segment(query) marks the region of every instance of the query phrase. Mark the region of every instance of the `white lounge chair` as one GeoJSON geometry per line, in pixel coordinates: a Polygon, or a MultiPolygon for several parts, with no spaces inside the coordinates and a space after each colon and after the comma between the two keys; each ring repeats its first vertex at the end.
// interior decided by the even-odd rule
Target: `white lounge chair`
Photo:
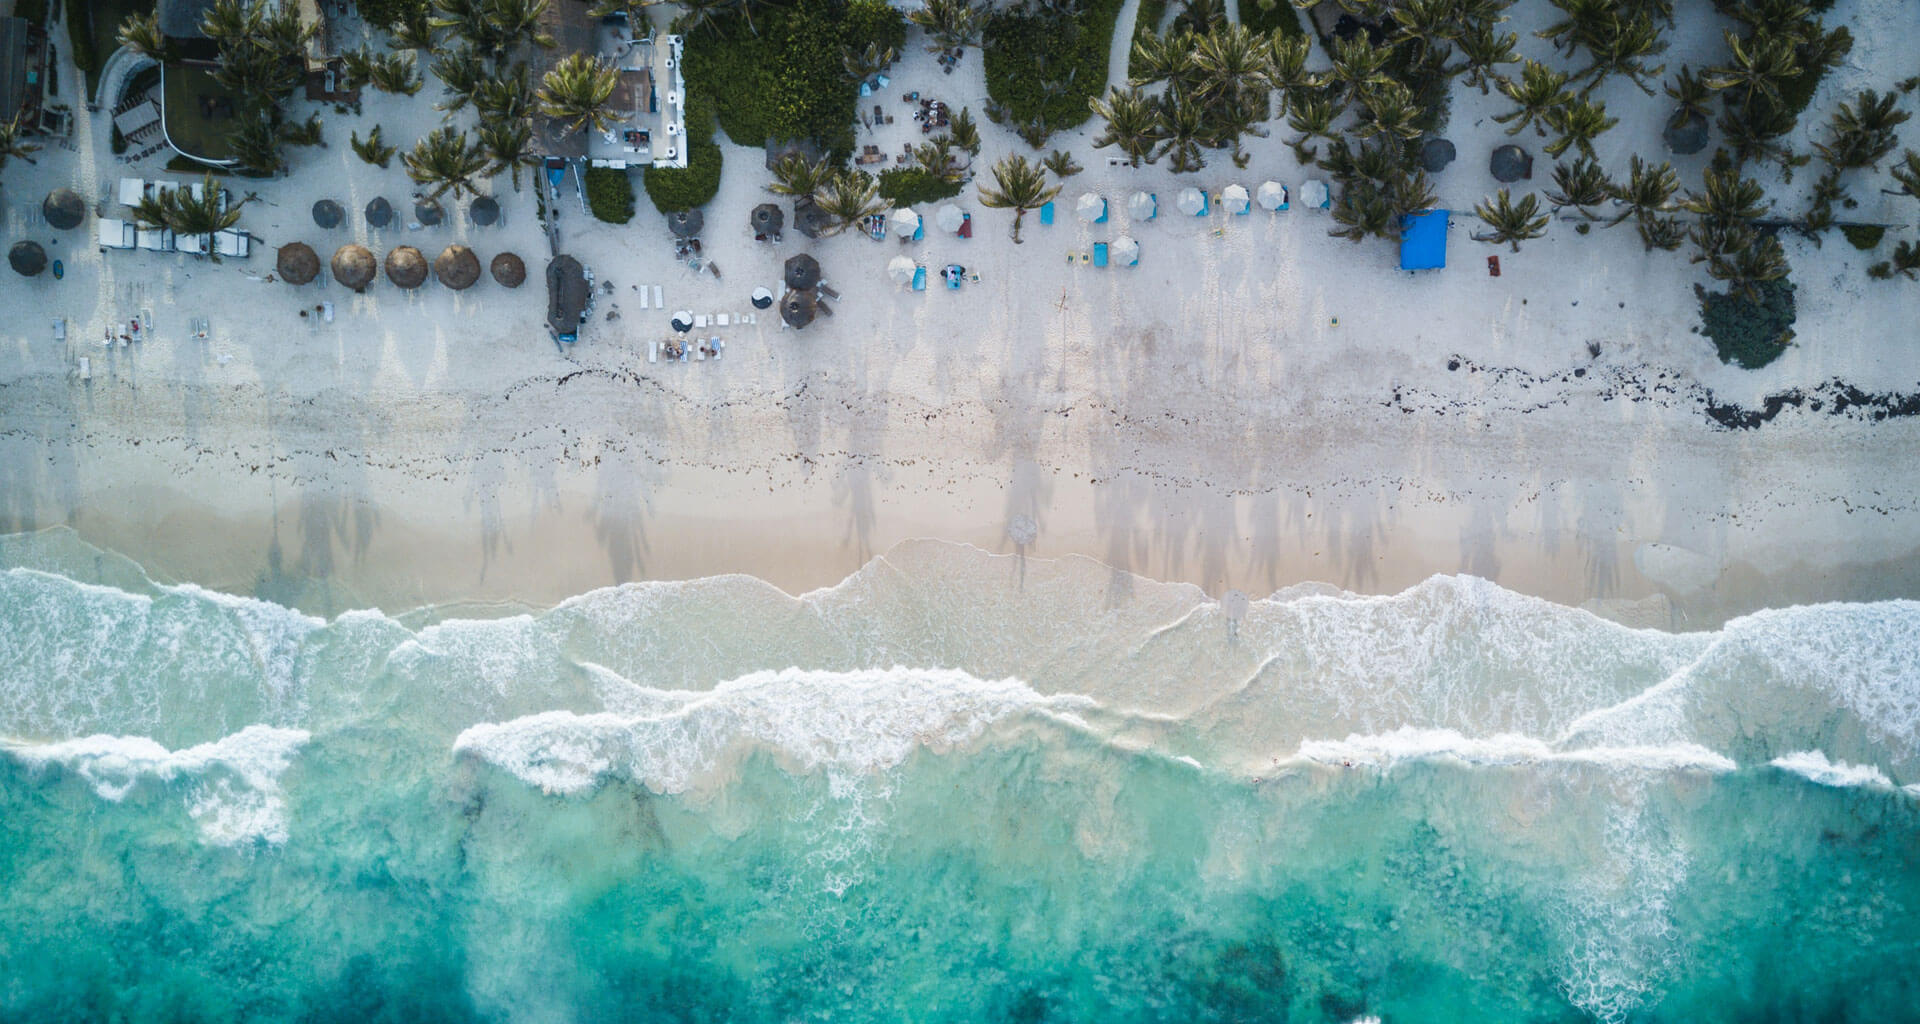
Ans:
{"type": "Polygon", "coordinates": [[[655,340],[650,343],[649,354],[649,363],[657,363],[658,359],[660,344],[659,340],[655,340]]]}
{"type": "Polygon", "coordinates": [[[92,378],[91,357],[81,356],[78,361],[79,366],[78,371],[79,380],[86,381],[92,378]]]}
{"type": "Polygon", "coordinates": [[[716,314],[714,322],[716,326],[724,327],[729,325],[729,315],[724,313],[716,314]]]}
{"type": "Polygon", "coordinates": [[[644,310],[649,308],[649,286],[643,285],[638,289],[639,295],[639,308],[644,310]]]}
{"type": "Polygon", "coordinates": [[[705,314],[696,314],[695,319],[694,326],[698,328],[703,328],[709,325],[709,317],[705,314]]]}
{"type": "Polygon", "coordinates": [[[665,305],[663,297],[663,287],[659,285],[653,285],[653,302],[655,308],[664,309],[665,305]]]}

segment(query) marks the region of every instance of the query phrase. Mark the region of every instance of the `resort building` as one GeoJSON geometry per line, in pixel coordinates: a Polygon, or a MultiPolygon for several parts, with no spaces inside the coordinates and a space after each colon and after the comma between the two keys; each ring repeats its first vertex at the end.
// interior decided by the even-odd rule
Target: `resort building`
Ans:
{"type": "Polygon", "coordinates": [[[534,57],[536,79],[573,53],[590,53],[619,72],[618,83],[608,105],[615,122],[605,132],[590,127],[572,131],[567,124],[544,118],[537,119],[535,145],[552,167],[566,161],[590,161],[593,165],[620,169],[636,167],[686,167],[688,159],[685,114],[686,87],[681,67],[683,39],[676,35],[636,35],[625,17],[594,18],[590,5],[573,0],[553,0],[542,14],[542,28],[558,44],[534,57]]]}
{"type": "Polygon", "coordinates": [[[0,123],[16,118],[23,131],[38,132],[55,130],[44,108],[49,57],[48,39],[43,31],[25,18],[0,17],[0,123]]]}

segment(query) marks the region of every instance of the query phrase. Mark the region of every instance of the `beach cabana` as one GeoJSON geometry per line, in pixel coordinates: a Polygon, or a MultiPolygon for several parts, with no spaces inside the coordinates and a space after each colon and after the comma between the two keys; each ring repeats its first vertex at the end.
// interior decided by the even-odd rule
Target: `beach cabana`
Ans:
{"type": "Polygon", "coordinates": [[[1176,199],[1176,207],[1181,213],[1192,216],[1206,216],[1209,209],[1208,195],[1203,191],[1193,187],[1182,188],[1176,199]]]}
{"type": "Polygon", "coordinates": [[[1138,265],[1139,245],[1131,236],[1123,235],[1114,239],[1111,245],[1111,258],[1114,263],[1123,266],[1134,266],[1138,265]]]}
{"type": "Polygon", "coordinates": [[[330,261],[331,271],[337,282],[357,292],[361,292],[373,281],[378,269],[378,264],[373,254],[363,246],[356,244],[348,244],[337,249],[330,261]]]}
{"type": "Polygon", "coordinates": [[[1507,144],[1493,149],[1489,163],[1489,171],[1496,180],[1505,183],[1511,183],[1524,178],[1530,180],[1531,174],[1532,157],[1518,145],[1507,144]]]}
{"type": "Polygon", "coordinates": [[[1300,191],[1300,197],[1303,207],[1309,209],[1326,209],[1330,208],[1331,194],[1326,182],[1318,179],[1310,179],[1302,184],[1300,191]]]}
{"type": "Polygon", "coordinates": [[[1423,169],[1430,173],[1439,173],[1456,158],[1456,150],[1455,145],[1445,138],[1436,137],[1428,139],[1421,147],[1420,160],[1423,169]]]}
{"type": "Polygon", "coordinates": [[[1401,220],[1400,267],[1404,270],[1439,269],[1445,267],[1445,250],[1450,210],[1436,209],[1404,215],[1401,220]]]}
{"type": "Polygon", "coordinates": [[[1076,214],[1081,221],[1088,223],[1104,223],[1107,219],[1107,205],[1104,197],[1092,192],[1080,194],[1076,202],[1076,214]]]}
{"type": "Polygon", "coordinates": [[[496,282],[507,288],[516,288],[524,283],[526,276],[524,261],[513,252],[501,252],[490,261],[489,268],[490,274],[496,282]]]}
{"type": "Polygon", "coordinates": [[[1129,218],[1136,221],[1146,221],[1155,219],[1157,215],[1157,195],[1144,191],[1136,191],[1129,198],[1127,206],[1129,218]]]}
{"type": "Polygon", "coordinates": [[[789,291],[783,298],[781,304],[781,316],[784,323],[796,329],[802,329],[814,320],[816,313],[816,301],[811,291],[789,291]]]}
{"type": "Polygon", "coordinates": [[[9,250],[9,264],[16,273],[26,277],[33,277],[43,272],[48,264],[48,260],[45,250],[39,243],[29,240],[22,240],[14,244],[9,250]]]}
{"type": "Polygon", "coordinates": [[[390,251],[385,260],[385,269],[388,279],[397,286],[404,289],[414,289],[424,283],[428,275],[429,265],[423,254],[413,246],[401,246],[390,251]]]}
{"type": "Polygon", "coordinates": [[[336,228],[344,221],[344,210],[338,202],[330,199],[322,199],[314,203],[311,209],[311,214],[316,226],[328,230],[336,228]]]}
{"type": "Polygon", "coordinates": [[[1256,191],[1256,200],[1261,207],[1270,211],[1281,211],[1289,208],[1289,198],[1285,186],[1276,181],[1269,180],[1261,184],[1256,191]]]}
{"type": "Polygon", "coordinates": [[[817,287],[821,280],[821,267],[813,256],[802,253],[789,258],[784,265],[784,283],[788,289],[803,291],[810,291],[817,287]]]}
{"type": "Polygon", "coordinates": [[[947,203],[940,207],[936,214],[936,226],[942,231],[948,233],[958,233],[965,223],[965,214],[957,204],[947,203]]]}
{"type": "Polygon", "coordinates": [[[490,196],[480,196],[471,203],[469,209],[469,215],[473,223],[478,226],[490,226],[498,221],[500,213],[500,208],[497,201],[490,196]]]}
{"type": "Polygon", "coordinates": [[[897,285],[905,286],[910,284],[917,268],[915,261],[905,255],[895,257],[887,264],[887,276],[897,285]]]}
{"type": "Polygon", "coordinates": [[[415,202],[413,210],[415,219],[419,224],[429,226],[440,224],[444,218],[444,209],[436,199],[423,199],[415,202]]]}
{"type": "Polygon", "coordinates": [[[918,237],[923,237],[922,219],[918,213],[907,207],[899,207],[892,211],[890,218],[891,231],[904,242],[913,240],[918,237]]]}
{"type": "Polygon", "coordinates": [[[382,197],[377,197],[366,204],[364,211],[364,215],[369,228],[384,228],[391,223],[394,211],[389,201],[382,197]]]}
{"type": "Polygon", "coordinates": [[[548,325],[558,341],[571,343],[577,339],[579,325],[585,313],[590,297],[590,288],[585,276],[584,267],[573,256],[562,254],[554,258],[547,267],[547,281],[549,292],[548,325]]]}
{"type": "Polygon", "coordinates": [[[442,285],[454,290],[464,290],[477,282],[481,274],[481,268],[477,257],[469,247],[455,243],[444,248],[434,261],[433,272],[442,285]]]}
{"type": "Polygon", "coordinates": [[[282,281],[295,286],[308,284],[316,278],[321,268],[317,254],[309,245],[302,242],[293,242],[279,248],[276,259],[276,273],[282,281]]]}
{"type": "Polygon", "coordinates": [[[1250,208],[1250,197],[1247,189],[1236,182],[1225,187],[1221,194],[1222,207],[1231,215],[1244,215],[1248,213],[1250,208]]]}
{"type": "Polygon", "coordinates": [[[86,205],[81,196],[70,188],[60,187],[50,192],[43,201],[42,212],[48,225],[58,230],[69,230],[79,227],[86,217],[86,205]]]}
{"type": "Polygon", "coordinates": [[[756,206],[750,211],[749,219],[750,227],[757,239],[770,240],[780,235],[784,229],[785,215],[781,208],[772,203],[764,203],[756,206]]]}
{"type": "Polygon", "coordinates": [[[677,238],[690,239],[698,236],[704,225],[704,217],[701,211],[697,209],[673,211],[667,215],[667,222],[670,232],[677,238]]]}

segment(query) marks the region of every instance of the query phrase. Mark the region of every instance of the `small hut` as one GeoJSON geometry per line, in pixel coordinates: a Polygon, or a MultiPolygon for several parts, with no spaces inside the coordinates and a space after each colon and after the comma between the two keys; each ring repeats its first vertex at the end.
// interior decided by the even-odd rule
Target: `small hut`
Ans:
{"type": "Polygon", "coordinates": [[[811,291],[789,291],[783,298],[781,304],[781,317],[787,325],[796,329],[802,329],[812,322],[816,314],[816,299],[811,291]]]}
{"type": "Polygon", "coordinates": [[[332,274],[337,282],[357,292],[363,291],[374,279],[378,270],[378,263],[372,253],[362,245],[348,244],[337,249],[330,261],[332,274]]]}
{"type": "Polygon", "coordinates": [[[32,277],[42,273],[47,266],[48,260],[45,250],[39,243],[29,240],[22,240],[14,244],[9,251],[9,263],[13,270],[23,276],[32,277]]]}
{"type": "Polygon", "coordinates": [[[547,280],[549,292],[549,327],[560,341],[574,341],[590,297],[590,290],[582,265],[573,256],[562,254],[554,258],[547,267],[547,280]]]}
{"type": "Polygon", "coordinates": [[[507,288],[516,288],[524,283],[526,276],[525,266],[521,258],[511,252],[502,252],[492,259],[489,266],[490,274],[496,282],[507,288]]]}
{"type": "Polygon", "coordinates": [[[318,276],[320,265],[317,254],[309,245],[302,242],[294,242],[281,247],[277,252],[276,271],[281,280],[296,286],[308,284],[318,276]]]}
{"type": "Polygon", "coordinates": [[[756,238],[767,239],[780,235],[784,228],[785,218],[784,212],[774,203],[763,203],[753,208],[750,214],[750,226],[756,238]]]}
{"type": "Polygon", "coordinates": [[[800,291],[812,291],[821,281],[821,269],[816,259],[810,255],[802,253],[789,258],[784,264],[784,282],[789,289],[800,291]]]}
{"type": "Polygon", "coordinates": [[[457,244],[446,246],[433,263],[434,273],[442,285],[454,290],[463,290],[472,286],[480,277],[481,267],[477,257],[469,247],[457,244]]]}
{"type": "Polygon", "coordinates": [[[390,251],[385,260],[386,275],[392,283],[404,289],[418,288],[427,278],[429,266],[422,253],[412,246],[401,246],[390,251]]]}
{"type": "Polygon", "coordinates": [[[364,211],[366,220],[369,226],[373,228],[384,228],[391,223],[393,216],[393,209],[389,201],[382,197],[376,197],[367,204],[364,211]]]}
{"type": "Polygon", "coordinates": [[[1523,179],[1531,179],[1532,158],[1526,151],[1517,145],[1507,144],[1494,149],[1490,157],[1489,170],[1494,178],[1503,183],[1510,183],[1523,179]]]}
{"type": "Polygon", "coordinates": [[[419,224],[431,226],[440,224],[444,218],[444,209],[436,199],[423,199],[416,202],[414,208],[415,219],[419,224]]]}
{"type": "Polygon", "coordinates": [[[43,215],[48,225],[58,230],[69,230],[79,227],[85,218],[86,206],[81,196],[70,188],[61,187],[50,192],[43,202],[43,215]]]}
{"type": "Polygon", "coordinates": [[[314,203],[311,209],[311,215],[316,225],[323,229],[330,230],[338,227],[344,220],[344,210],[338,202],[330,199],[322,199],[314,203]]]}
{"type": "Polygon", "coordinates": [[[704,225],[704,217],[700,210],[693,209],[672,212],[667,215],[667,224],[674,237],[685,239],[696,238],[704,225]]]}
{"type": "Polygon", "coordinates": [[[497,201],[490,196],[482,196],[475,199],[470,205],[469,214],[473,224],[480,226],[490,226],[496,223],[500,214],[500,208],[497,201]]]}

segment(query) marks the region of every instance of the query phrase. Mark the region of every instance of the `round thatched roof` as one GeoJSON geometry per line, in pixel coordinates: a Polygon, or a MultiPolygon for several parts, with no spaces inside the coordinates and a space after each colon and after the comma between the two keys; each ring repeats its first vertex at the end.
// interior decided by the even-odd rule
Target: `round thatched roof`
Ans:
{"type": "Polygon", "coordinates": [[[9,262],[12,269],[23,276],[31,277],[39,274],[46,268],[48,261],[45,250],[39,243],[29,240],[22,240],[14,244],[9,251],[9,262]]]}
{"type": "Polygon", "coordinates": [[[482,196],[475,199],[470,206],[470,216],[474,224],[481,226],[490,226],[499,219],[500,209],[496,200],[489,196],[482,196]]]}
{"type": "Polygon", "coordinates": [[[356,244],[349,244],[338,248],[331,258],[331,271],[336,281],[355,291],[361,291],[374,280],[379,266],[373,254],[366,247],[356,244]]]}
{"type": "Polygon", "coordinates": [[[389,201],[382,197],[376,197],[367,204],[364,211],[366,220],[370,227],[379,228],[385,227],[392,222],[393,214],[393,209],[389,201]]]}
{"type": "Polygon", "coordinates": [[[502,252],[492,259],[489,267],[491,275],[496,282],[508,288],[517,288],[526,280],[526,270],[522,259],[512,252],[502,252]]]}
{"type": "Polygon", "coordinates": [[[345,216],[344,211],[339,203],[330,199],[322,199],[314,203],[311,211],[313,219],[318,227],[325,229],[337,228],[342,222],[345,216]]]}
{"type": "Polygon", "coordinates": [[[447,246],[434,261],[433,268],[435,275],[444,286],[456,290],[464,290],[477,282],[481,273],[481,267],[477,257],[469,247],[457,244],[447,246]]]}
{"type": "Polygon", "coordinates": [[[781,317],[786,324],[797,329],[806,327],[815,318],[816,302],[810,291],[788,291],[781,303],[781,317]]]}
{"type": "Polygon", "coordinates": [[[1421,148],[1420,161],[1423,169],[1430,173],[1439,173],[1456,158],[1456,148],[1452,142],[1444,138],[1436,137],[1427,140],[1421,148]]]}
{"type": "Polygon", "coordinates": [[[416,202],[414,208],[415,220],[424,225],[436,225],[442,222],[444,215],[444,211],[440,203],[433,199],[425,199],[416,202]]]}
{"type": "Polygon", "coordinates": [[[784,226],[785,216],[780,207],[771,203],[765,203],[754,207],[750,214],[750,225],[755,235],[773,235],[781,233],[784,226]]]}
{"type": "Polygon", "coordinates": [[[316,251],[303,242],[293,242],[278,249],[276,264],[276,272],[281,279],[292,285],[304,285],[311,282],[319,274],[320,264],[316,251]]]}
{"type": "Polygon", "coordinates": [[[689,238],[697,236],[704,225],[703,213],[697,209],[676,211],[667,215],[667,222],[670,230],[676,237],[689,238]]]}
{"type": "Polygon", "coordinates": [[[810,290],[817,286],[821,279],[821,269],[816,259],[810,255],[802,253],[791,257],[785,262],[784,279],[787,288],[797,290],[810,290]]]}
{"type": "Polygon", "coordinates": [[[1530,178],[1532,158],[1518,145],[1506,144],[1493,150],[1489,164],[1490,173],[1500,182],[1509,183],[1525,178],[1530,178]]]}
{"type": "Polygon", "coordinates": [[[61,187],[50,192],[43,202],[43,215],[48,224],[57,230],[68,230],[79,227],[85,218],[86,206],[81,196],[70,188],[61,187]]]}
{"type": "Polygon", "coordinates": [[[1697,154],[1705,148],[1709,140],[1709,126],[1706,118],[1696,113],[1688,116],[1685,121],[1677,125],[1670,123],[1663,129],[1663,138],[1671,152],[1680,155],[1688,155],[1697,154]]]}
{"type": "Polygon", "coordinates": [[[385,261],[386,274],[391,282],[404,289],[418,288],[427,278],[429,265],[424,256],[418,249],[411,246],[401,246],[389,251],[385,261]]]}

